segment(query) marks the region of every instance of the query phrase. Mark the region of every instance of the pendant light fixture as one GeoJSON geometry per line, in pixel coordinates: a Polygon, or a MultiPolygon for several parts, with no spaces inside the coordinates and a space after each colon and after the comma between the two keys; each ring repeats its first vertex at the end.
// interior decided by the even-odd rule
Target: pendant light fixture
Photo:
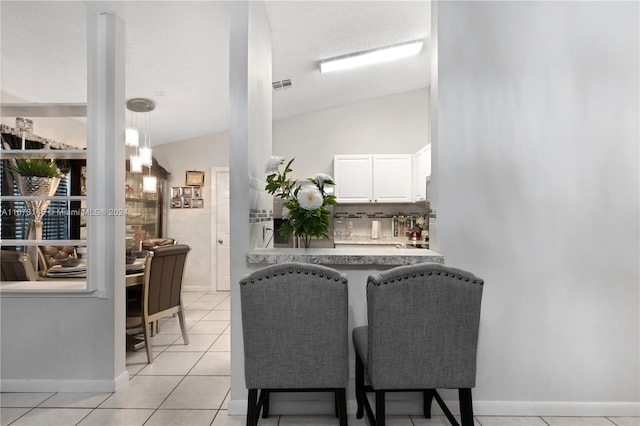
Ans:
{"type": "Polygon", "coordinates": [[[156,193],[157,191],[157,178],[154,176],[149,175],[143,177],[143,192],[148,193],[156,193]]]}
{"type": "Polygon", "coordinates": [[[135,126],[133,125],[129,128],[127,128],[125,142],[127,146],[135,147],[136,151],[130,158],[130,171],[134,173],[142,173],[142,166],[146,166],[150,168],[152,164],[152,152],[150,144],[149,125],[149,113],[155,109],[155,102],[147,98],[132,98],[125,103],[128,110],[135,114],[135,126]],[[137,115],[140,113],[145,113],[144,122],[145,124],[144,129],[142,146],[140,146],[140,132],[137,128],[137,115]]]}
{"type": "Polygon", "coordinates": [[[134,147],[138,147],[139,145],[139,134],[138,129],[131,127],[126,129],[126,133],[125,144],[128,146],[134,147]]]}
{"type": "Polygon", "coordinates": [[[138,155],[132,155],[130,158],[130,172],[135,173],[142,173],[143,169],[142,168],[142,164],[138,155]]]}

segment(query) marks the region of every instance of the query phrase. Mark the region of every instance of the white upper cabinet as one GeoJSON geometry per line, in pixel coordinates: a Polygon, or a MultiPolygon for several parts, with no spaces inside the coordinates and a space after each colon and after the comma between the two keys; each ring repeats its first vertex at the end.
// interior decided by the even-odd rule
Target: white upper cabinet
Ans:
{"type": "Polygon", "coordinates": [[[337,183],[336,188],[336,195],[339,202],[346,203],[389,203],[412,202],[412,154],[386,154],[384,155],[334,155],[334,176],[337,183]]]}
{"type": "Polygon", "coordinates": [[[373,155],[373,202],[382,203],[399,203],[412,201],[412,155],[408,154],[391,154],[387,155],[373,155]]]}
{"type": "Polygon", "coordinates": [[[336,155],[334,158],[334,178],[336,182],[335,194],[339,202],[346,203],[368,203],[373,202],[373,183],[372,178],[373,168],[372,155],[336,155]]]}
{"type": "Polygon", "coordinates": [[[426,191],[426,184],[427,178],[429,178],[431,174],[431,143],[418,151],[413,156],[413,201],[416,202],[425,201],[427,196],[426,191]]]}

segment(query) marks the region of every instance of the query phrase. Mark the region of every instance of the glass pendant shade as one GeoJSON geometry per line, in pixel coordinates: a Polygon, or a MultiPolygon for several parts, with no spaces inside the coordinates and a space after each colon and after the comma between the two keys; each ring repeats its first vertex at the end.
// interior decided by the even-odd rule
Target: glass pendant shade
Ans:
{"type": "Polygon", "coordinates": [[[130,172],[135,173],[142,173],[142,163],[140,157],[135,155],[130,156],[130,172]]]}
{"type": "Polygon", "coordinates": [[[157,191],[157,181],[156,177],[152,176],[145,176],[143,179],[143,192],[152,193],[158,192],[157,191]]]}
{"type": "Polygon", "coordinates": [[[127,128],[126,131],[125,143],[127,146],[138,147],[139,145],[139,133],[137,129],[133,128],[127,128]]]}
{"type": "Polygon", "coordinates": [[[138,154],[139,157],[142,165],[147,166],[151,166],[152,164],[152,152],[151,148],[145,147],[143,147],[139,149],[138,154]]]}

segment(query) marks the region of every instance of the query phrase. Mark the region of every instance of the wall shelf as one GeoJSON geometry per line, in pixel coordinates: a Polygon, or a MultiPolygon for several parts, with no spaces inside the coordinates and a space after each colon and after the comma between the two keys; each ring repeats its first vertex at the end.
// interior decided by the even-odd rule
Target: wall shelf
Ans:
{"type": "Polygon", "coordinates": [[[11,117],[87,117],[87,103],[1,103],[0,108],[2,116],[11,117]]]}
{"type": "Polygon", "coordinates": [[[86,196],[59,196],[53,195],[55,196],[2,196],[2,201],[26,201],[37,200],[72,201],[86,201],[86,196]]]}
{"type": "Polygon", "coordinates": [[[61,150],[39,149],[29,149],[23,150],[9,149],[11,150],[4,149],[0,151],[0,156],[4,159],[27,158],[63,159],[86,159],[87,154],[86,150],[71,150],[67,149],[61,150]]]}
{"type": "Polygon", "coordinates": [[[3,239],[0,243],[1,246],[40,246],[44,245],[67,246],[86,246],[88,241],[84,240],[48,240],[40,239],[42,240],[15,239],[3,239]]]}

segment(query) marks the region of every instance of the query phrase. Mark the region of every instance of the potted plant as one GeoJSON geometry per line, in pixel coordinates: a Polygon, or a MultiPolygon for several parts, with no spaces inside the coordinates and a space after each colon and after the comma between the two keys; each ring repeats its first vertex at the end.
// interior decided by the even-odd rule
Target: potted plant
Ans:
{"type": "Polygon", "coordinates": [[[282,216],[285,220],[280,229],[281,236],[288,237],[292,235],[301,239],[301,242],[305,248],[309,248],[312,237],[321,238],[330,238],[327,234],[331,218],[329,206],[337,204],[336,196],[327,193],[325,186],[335,186],[332,176],[320,173],[301,182],[289,177],[288,173],[292,172],[291,166],[293,159],[287,163],[281,173],[280,166],[285,164],[285,158],[278,156],[272,156],[266,164],[267,183],[265,188],[267,192],[284,200],[282,216]]]}
{"type": "MultiPolygon", "coordinates": [[[[22,196],[53,196],[56,191],[63,173],[60,170],[55,160],[43,157],[39,158],[20,158],[10,161],[8,168],[13,174],[19,191],[22,196]]],[[[42,239],[42,220],[50,203],[50,199],[31,199],[25,201],[32,219],[29,226],[28,239],[42,239]]]]}
{"type": "Polygon", "coordinates": [[[8,168],[15,175],[17,184],[20,191],[21,195],[53,195],[57,188],[60,179],[63,175],[57,165],[56,160],[43,158],[18,158],[11,162],[8,168]]]}

